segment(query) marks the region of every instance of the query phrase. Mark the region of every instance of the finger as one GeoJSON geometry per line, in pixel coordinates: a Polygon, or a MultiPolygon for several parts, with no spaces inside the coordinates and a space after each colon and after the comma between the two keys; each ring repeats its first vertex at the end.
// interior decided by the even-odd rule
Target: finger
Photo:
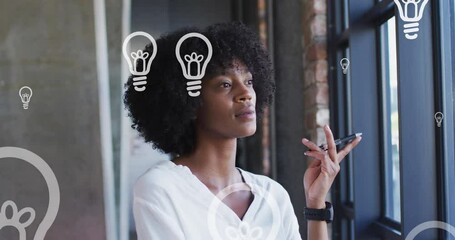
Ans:
{"type": "Polygon", "coordinates": [[[331,160],[327,152],[317,152],[311,151],[313,152],[307,152],[309,153],[305,155],[307,155],[314,158],[325,171],[324,172],[328,173],[328,176],[333,176],[337,174],[339,170],[339,164],[331,160]]]}
{"type": "Polygon", "coordinates": [[[340,162],[341,162],[348,153],[351,152],[354,147],[361,141],[362,137],[356,137],[352,142],[346,145],[343,149],[338,152],[338,156],[337,156],[340,162]]]}
{"type": "Polygon", "coordinates": [[[335,162],[337,162],[337,154],[336,147],[332,131],[328,125],[324,125],[324,130],[328,147],[328,151],[330,159],[335,162]]]}
{"type": "Polygon", "coordinates": [[[318,167],[321,165],[321,161],[317,159],[313,159],[315,160],[312,160],[309,164],[307,168],[311,168],[318,167]]]}
{"type": "Polygon", "coordinates": [[[309,151],[305,152],[305,155],[321,161],[324,160],[325,156],[325,152],[312,151],[309,151]]]}
{"type": "Polygon", "coordinates": [[[339,164],[336,164],[338,163],[332,161],[328,155],[328,153],[326,153],[325,157],[322,161],[321,159],[321,173],[325,176],[323,177],[328,177],[331,179],[333,179],[337,174],[339,170],[339,164]]]}
{"type": "Polygon", "coordinates": [[[311,150],[320,152],[322,151],[321,148],[320,148],[314,143],[305,138],[303,138],[302,141],[303,144],[311,150]]]}

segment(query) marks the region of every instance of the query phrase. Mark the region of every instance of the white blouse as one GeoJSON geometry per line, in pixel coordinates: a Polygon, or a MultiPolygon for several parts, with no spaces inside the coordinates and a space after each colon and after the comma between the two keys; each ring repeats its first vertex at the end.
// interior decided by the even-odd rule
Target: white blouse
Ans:
{"type": "Polygon", "coordinates": [[[251,173],[239,168],[245,182],[252,191],[254,198],[242,220],[238,216],[235,212],[221,201],[226,196],[233,192],[241,190],[250,190],[243,184],[236,184],[237,188],[226,188],[215,196],[191,171],[188,167],[176,164],[167,160],[158,163],[139,178],[134,187],[133,208],[138,240],[260,240],[301,240],[298,223],[287,191],[278,183],[268,177],[251,173]]]}

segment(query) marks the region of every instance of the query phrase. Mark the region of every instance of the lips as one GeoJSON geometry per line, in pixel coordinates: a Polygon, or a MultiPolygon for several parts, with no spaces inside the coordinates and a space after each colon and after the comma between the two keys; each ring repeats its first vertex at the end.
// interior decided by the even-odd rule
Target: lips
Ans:
{"type": "Polygon", "coordinates": [[[254,118],[255,116],[255,109],[252,107],[247,107],[245,108],[244,108],[235,114],[235,117],[240,118],[254,118]]]}

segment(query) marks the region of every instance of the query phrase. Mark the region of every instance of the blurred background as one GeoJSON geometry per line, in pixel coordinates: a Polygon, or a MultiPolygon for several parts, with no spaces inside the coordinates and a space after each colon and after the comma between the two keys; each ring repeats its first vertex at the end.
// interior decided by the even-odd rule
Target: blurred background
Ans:
{"type": "MultiPolygon", "coordinates": [[[[450,0],[430,0],[408,7],[406,1],[380,0],[148,0],[38,1],[26,0],[12,1],[0,0],[0,205],[9,200],[14,201],[18,209],[32,207],[37,214],[29,226],[24,226],[27,240],[34,239],[39,225],[45,218],[50,198],[49,188],[40,171],[19,157],[6,154],[6,145],[25,149],[39,156],[49,165],[59,184],[60,202],[57,217],[43,239],[134,240],[136,236],[131,209],[132,187],[139,176],[159,161],[169,160],[172,156],[162,154],[144,142],[132,128],[123,105],[123,85],[130,74],[122,54],[122,41],[132,32],[145,31],[157,39],[160,35],[187,26],[205,27],[218,22],[241,21],[253,29],[269,52],[274,65],[277,89],[274,104],[268,108],[254,136],[239,140],[237,165],[246,170],[273,178],[288,190],[299,222],[302,239],[306,239],[306,224],[302,212],[305,205],[302,179],[308,160],[302,153],[306,150],[299,141],[304,137],[321,144],[325,142],[322,127],[329,123],[337,139],[355,132],[363,132],[363,140],[359,147],[343,161],[341,173],[334,184],[329,199],[335,206],[335,222],[329,226],[332,239],[404,239],[418,224],[433,220],[455,225],[455,136],[454,119],[455,74],[455,3],[450,0]],[[409,29],[405,24],[419,22],[416,40],[408,39],[409,29]],[[403,17],[400,10],[407,7],[418,9],[412,21],[403,17]],[[33,90],[31,98],[19,92],[24,85],[33,90]]],[[[0,213],[0,240],[18,240],[22,234],[1,215],[12,216],[2,209],[0,213]]],[[[453,239],[446,230],[428,229],[415,239],[453,239]]],[[[138,42],[133,46],[142,48],[146,43],[138,42]]],[[[19,222],[24,223],[29,215],[24,215],[19,222]]]]}

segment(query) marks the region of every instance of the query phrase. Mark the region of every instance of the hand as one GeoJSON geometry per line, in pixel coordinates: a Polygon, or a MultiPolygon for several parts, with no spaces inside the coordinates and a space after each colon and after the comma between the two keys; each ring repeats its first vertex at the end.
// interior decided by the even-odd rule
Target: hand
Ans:
{"type": "Polygon", "coordinates": [[[340,170],[340,163],[347,154],[361,141],[361,137],[358,137],[348,144],[341,150],[337,153],[336,147],[332,133],[328,125],[325,125],[324,130],[328,147],[327,151],[322,150],[314,143],[306,139],[302,139],[302,143],[310,149],[304,154],[314,159],[309,165],[304,175],[304,184],[307,207],[320,209],[325,208],[325,198],[336,176],[340,170]]]}

